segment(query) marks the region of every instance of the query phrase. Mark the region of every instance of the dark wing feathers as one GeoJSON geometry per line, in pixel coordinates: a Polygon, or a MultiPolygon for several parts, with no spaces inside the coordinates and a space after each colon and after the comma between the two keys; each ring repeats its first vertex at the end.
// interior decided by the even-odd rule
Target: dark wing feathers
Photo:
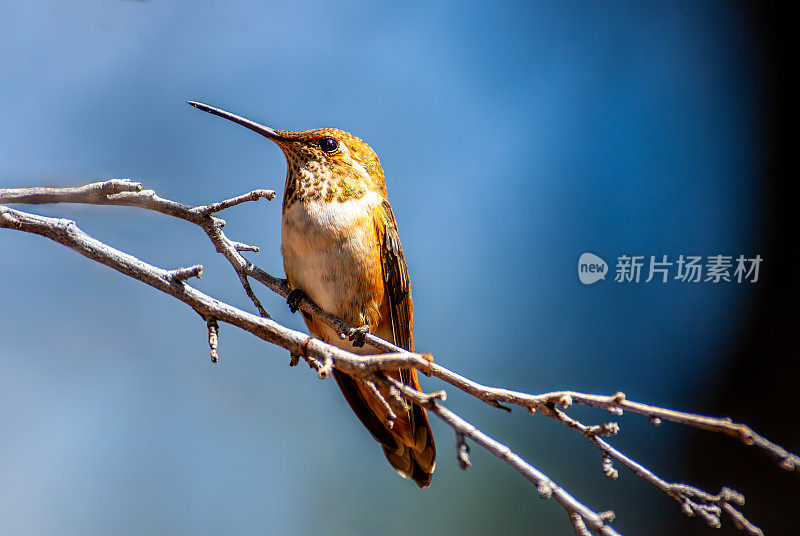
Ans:
{"type": "MultiPolygon", "coordinates": [[[[395,344],[414,352],[413,329],[413,307],[408,270],[398,232],[395,218],[388,201],[384,201],[383,206],[385,225],[382,252],[382,263],[384,275],[385,290],[388,296],[392,330],[395,344]]],[[[435,463],[435,446],[425,410],[417,405],[413,405],[409,415],[413,441],[413,447],[407,450],[406,458],[410,457],[412,464],[411,477],[421,488],[429,485],[435,463]]],[[[420,390],[415,369],[399,369],[401,382],[420,390]]],[[[388,451],[384,449],[390,462],[395,465],[388,451]]]]}
{"type": "MultiPolygon", "coordinates": [[[[396,410],[397,415],[392,428],[388,428],[384,419],[385,413],[375,395],[367,386],[344,373],[334,370],[334,377],[349,404],[363,424],[382,446],[387,460],[399,473],[414,480],[421,487],[429,486],[435,465],[435,446],[425,410],[415,404],[404,414],[396,410]]],[[[381,223],[385,224],[378,228],[381,241],[381,259],[384,287],[391,318],[391,327],[394,343],[410,351],[414,351],[413,332],[413,309],[409,276],[393,213],[387,201],[382,204],[381,223]]],[[[386,373],[419,390],[419,385],[415,369],[401,369],[396,373],[386,373]]],[[[378,387],[387,400],[388,394],[383,386],[378,387]]]]}
{"type": "Polygon", "coordinates": [[[384,281],[390,307],[392,329],[396,344],[410,351],[414,351],[413,336],[413,307],[410,290],[410,281],[406,262],[400,241],[395,219],[390,205],[386,201],[382,204],[385,215],[385,227],[382,254],[382,264],[384,272],[384,281]]]}

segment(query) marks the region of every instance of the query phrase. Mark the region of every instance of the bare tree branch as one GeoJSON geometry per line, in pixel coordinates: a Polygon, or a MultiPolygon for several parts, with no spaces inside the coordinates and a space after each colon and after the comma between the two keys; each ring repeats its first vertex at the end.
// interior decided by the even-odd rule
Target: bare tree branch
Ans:
{"type": "Polygon", "coordinates": [[[678,502],[687,516],[699,515],[710,527],[717,528],[721,526],[721,514],[723,510],[731,516],[739,528],[752,536],[763,536],[762,530],[748,522],[746,525],[737,522],[746,521],[743,516],[731,503],[742,506],[745,498],[737,492],[725,487],[717,495],[712,495],[695,487],[684,484],[667,482],[653,472],[610,445],[600,436],[610,436],[618,434],[619,426],[615,423],[604,423],[600,425],[588,426],[568,416],[561,410],[556,407],[551,410],[552,417],[580,433],[599,449],[602,455],[602,468],[605,475],[613,481],[619,474],[613,466],[613,461],[620,462],[632,472],[647,481],[678,502]]]}
{"type": "MultiPolygon", "coordinates": [[[[85,256],[141,281],[184,302],[205,318],[223,321],[241,328],[263,339],[288,349],[291,353],[304,356],[323,378],[322,368],[329,368],[328,363],[354,375],[364,376],[372,373],[359,366],[360,356],[345,351],[312,337],[285,327],[268,318],[258,317],[217,300],[175,278],[172,271],[158,268],[96,240],[79,229],[75,223],[69,220],[39,216],[0,206],[0,226],[41,235],[71,248],[85,256]]],[[[505,446],[493,440],[453,413],[438,405],[431,405],[436,395],[422,395],[416,391],[401,389],[404,395],[414,394],[413,400],[422,403],[458,431],[472,438],[519,470],[527,477],[538,484],[541,496],[554,494],[569,513],[577,513],[605,535],[619,534],[603,523],[597,514],[557,486],[548,477],[531,466],[505,446]]],[[[216,330],[209,328],[209,342],[214,359],[216,330]]]]}
{"type": "MultiPolygon", "coordinates": [[[[410,366],[429,376],[433,376],[495,407],[510,410],[505,404],[516,405],[556,420],[578,432],[600,450],[604,475],[613,480],[618,474],[612,463],[621,464],[678,502],[685,514],[701,517],[711,526],[719,526],[721,513],[725,512],[738,528],[751,535],[762,533],[736,507],[744,504],[744,498],[737,492],[725,487],[715,495],[688,485],[668,482],[612,446],[602,438],[618,433],[616,422],[588,426],[568,416],[565,411],[572,403],[605,409],[619,416],[626,410],[647,417],[656,425],[663,419],[736,437],[749,445],[755,445],[774,456],[782,468],[800,471],[800,458],[760,436],[747,426],[727,419],[691,414],[630,401],[621,392],[609,396],[562,391],[534,395],[505,389],[484,386],[435,363],[430,355],[410,352],[367,332],[365,342],[386,353],[364,356],[345,351],[302,333],[285,327],[272,320],[254,293],[248,279],[252,277],[283,297],[288,297],[291,290],[285,280],[274,277],[245,259],[240,251],[258,251],[258,247],[232,241],[221,231],[225,224],[215,213],[242,203],[276,196],[273,190],[258,190],[217,203],[194,207],[161,198],[138,183],[120,178],[75,188],[34,188],[0,189],[0,203],[73,203],[132,206],[154,211],[191,222],[201,227],[219,252],[231,263],[244,289],[261,316],[256,316],[211,297],[185,283],[188,278],[201,276],[202,266],[166,270],[153,266],[90,237],[69,220],[45,217],[0,206],[0,227],[38,234],[65,245],[94,260],[141,281],[184,302],[201,315],[207,323],[212,361],[217,361],[219,320],[250,332],[260,338],[289,350],[293,366],[302,358],[324,379],[334,368],[363,379],[385,407],[389,424],[396,415],[391,406],[407,407],[407,399],[426,408],[456,431],[457,461],[464,470],[470,466],[467,438],[477,443],[513,467],[534,484],[543,498],[554,497],[566,510],[577,534],[584,535],[591,531],[605,535],[619,534],[608,524],[613,520],[613,512],[595,512],[580,502],[544,474],[512,451],[442,405],[446,395],[443,391],[427,394],[414,390],[382,372],[410,366]],[[387,386],[388,400],[377,387],[376,382],[387,386]]],[[[334,329],[343,340],[352,335],[356,328],[325,312],[304,297],[299,302],[300,308],[334,329]]]]}
{"type": "Polygon", "coordinates": [[[42,187],[16,188],[2,189],[2,203],[48,204],[53,203],[104,204],[110,195],[126,192],[141,191],[142,185],[126,179],[113,179],[107,181],[93,183],[79,187],[54,188],[42,187]]]}
{"type": "Polygon", "coordinates": [[[450,426],[463,437],[468,437],[511,466],[535,485],[541,497],[546,499],[552,497],[558,501],[572,517],[577,515],[585,523],[602,535],[618,535],[619,533],[612,528],[601,515],[589,509],[551,479],[545,474],[528,463],[507,446],[495,440],[439,403],[445,397],[443,392],[428,395],[417,391],[389,376],[383,377],[407,397],[436,415],[450,426]]]}

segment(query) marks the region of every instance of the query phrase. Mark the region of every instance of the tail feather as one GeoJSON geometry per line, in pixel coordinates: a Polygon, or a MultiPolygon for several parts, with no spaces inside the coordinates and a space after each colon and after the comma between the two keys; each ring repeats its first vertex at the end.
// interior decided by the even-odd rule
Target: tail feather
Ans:
{"type": "MultiPolygon", "coordinates": [[[[372,436],[382,445],[385,456],[394,469],[403,476],[413,480],[422,488],[429,486],[435,465],[435,445],[424,408],[415,405],[407,412],[395,411],[394,424],[390,429],[386,422],[387,415],[383,406],[366,386],[344,373],[334,369],[334,377],[348,403],[372,436]]],[[[415,373],[412,369],[410,383],[414,388],[419,389],[415,373]]]]}

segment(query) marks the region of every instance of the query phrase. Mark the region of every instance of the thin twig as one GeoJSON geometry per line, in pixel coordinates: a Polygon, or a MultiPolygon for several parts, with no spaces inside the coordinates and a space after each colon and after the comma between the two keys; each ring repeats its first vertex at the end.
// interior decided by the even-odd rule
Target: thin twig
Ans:
{"type": "Polygon", "coordinates": [[[235,250],[240,252],[244,251],[251,252],[259,252],[260,248],[257,246],[246,244],[241,242],[231,241],[230,244],[235,250]]]}
{"type": "Polygon", "coordinates": [[[586,525],[583,518],[577,513],[573,513],[569,516],[572,523],[577,536],[592,536],[586,525]]]}
{"type": "Polygon", "coordinates": [[[396,414],[389,403],[380,391],[375,382],[371,380],[368,380],[364,382],[379,402],[384,410],[386,414],[385,422],[388,428],[393,428],[396,417],[396,414]]]}
{"type": "Polygon", "coordinates": [[[219,327],[216,319],[212,318],[207,318],[208,342],[210,350],[210,355],[212,363],[217,363],[219,360],[217,349],[218,349],[218,339],[219,327]]]}
{"type": "Polygon", "coordinates": [[[333,369],[333,358],[330,356],[326,356],[323,361],[321,365],[317,370],[319,378],[324,379],[328,377],[332,373],[333,369]]]}
{"type": "Polygon", "coordinates": [[[763,536],[761,529],[753,524],[743,516],[743,514],[726,501],[722,506],[723,510],[732,518],[736,528],[754,536],[763,536]]]}
{"type": "Polygon", "coordinates": [[[201,207],[196,207],[194,210],[204,215],[207,215],[224,210],[245,202],[254,201],[260,198],[265,198],[272,201],[276,196],[276,192],[273,190],[268,190],[260,189],[232,198],[226,200],[201,207]]]}
{"type": "Polygon", "coordinates": [[[270,316],[261,303],[253,291],[248,279],[247,276],[237,271],[237,274],[244,289],[247,295],[252,301],[259,312],[260,316],[267,318],[270,318],[270,316]]]}
{"type": "Polygon", "coordinates": [[[195,277],[201,277],[203,270],[202,265],[196,265],[188,267],[176,269],[171,271],[170,274],[171,278],[176,281],[184,281],[190,278],[195,277]]]}
{"type": "Polygon", "coordinates": [[[471,462],[469,456],[470,450],[464,434],[456,431],[456,447],[457,459],[462,470],[466,470],[471,467],[471,462]]]}

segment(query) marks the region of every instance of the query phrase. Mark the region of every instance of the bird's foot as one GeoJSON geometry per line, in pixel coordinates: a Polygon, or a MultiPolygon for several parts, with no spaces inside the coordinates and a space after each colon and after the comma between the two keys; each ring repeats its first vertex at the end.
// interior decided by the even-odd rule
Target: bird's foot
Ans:
{"type": "Polygon", "coordinates": [[[364,325],[360,327],[353,329],[349,336],[349,340],[352,341],[354,347],[363,347],[365,343],[365,336],[369,331],[369,325],[364,325]]]}
{"type": "Polygon", "coordinates": [[[293,313],[297,312],[300,303],[306,296],[304,292],[300,289],[293,289],[289,294],[286,300],[290,310],[293,313]]]}

